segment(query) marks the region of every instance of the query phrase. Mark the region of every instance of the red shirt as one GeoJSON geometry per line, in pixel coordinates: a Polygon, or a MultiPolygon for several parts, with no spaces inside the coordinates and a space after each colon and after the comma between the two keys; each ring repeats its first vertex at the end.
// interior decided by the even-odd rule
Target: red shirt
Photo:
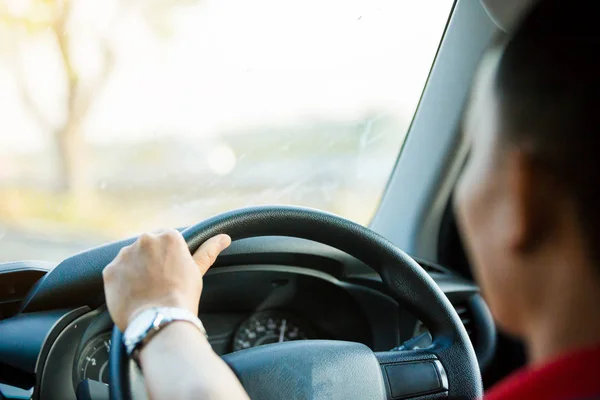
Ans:
{"type": "Polygon", "coordinates": [[[577,400],[600,399],[600,346],[579,350],[559,357],[541,366],[527,368],[517,371],[496,385],[484,396],[484,400],[533,399],[558,400],[577,400]]]}

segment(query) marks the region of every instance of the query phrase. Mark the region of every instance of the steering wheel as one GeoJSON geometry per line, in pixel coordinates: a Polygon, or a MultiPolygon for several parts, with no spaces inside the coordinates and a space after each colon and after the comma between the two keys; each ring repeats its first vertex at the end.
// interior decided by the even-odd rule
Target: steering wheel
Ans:
{"type": "MultiPolygon", "coordinates": [[[[379,274],[395,299],[429,327],[433,339],[431,347],[421,349],[373,353],[367,346],[358,343],[327,340],[294,341],[262,346],[236,352],[223,357],[239,379],[252,399],[369,399],[428,398],[474,399],[482,397],[482,382],[475,352],[463,324],[449,300],[429,275],[410,256],[376,233],[367,228],[332,214],[305,208],[281,206],[266,206],[241,209],[225,213],[199,223],[182,232],[191,252],[196,251],[203,242],[218,233],[228,233],[234,240],[262,236],[286,236],[311,240],[339,249],[364,262],[379,274]]],[[[114,326],[109,362],[110,398],[114,400],[128,400],[132,398],[132,369],[122,341],[122,333],[114,326]]]]}

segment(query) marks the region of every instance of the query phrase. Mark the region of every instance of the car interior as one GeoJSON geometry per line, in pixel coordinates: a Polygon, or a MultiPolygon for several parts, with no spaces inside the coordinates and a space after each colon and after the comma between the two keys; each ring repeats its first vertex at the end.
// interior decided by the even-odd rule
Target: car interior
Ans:
{"type": "MultiPolygon", "coordinates": [[[[214,350],[230,365],[252,398],[368,398],[405,399],[478,398],[489,387],[525,363],[522,344],[498,331],[474,278],[458,231],[452,205],[452,193],[469,150],[460,132],[461,115],[480,56],[493,36],[510,24],[512,2],[454,0],[409,129],[375,213],[367,227],[325,211],[293,205],[262,205],[237,209],[179,228],[192,251],[215,233],[229,233],[234,241],[205,276],[199,314],[214,350]]],[[[102,271],[123,246],[133,243],[135,236],[78,252],[59,262],[16,260],[0,263],[0,399],[71,399],[146,398],[142,374],[125,355],[104,301],[102,271]]]]}

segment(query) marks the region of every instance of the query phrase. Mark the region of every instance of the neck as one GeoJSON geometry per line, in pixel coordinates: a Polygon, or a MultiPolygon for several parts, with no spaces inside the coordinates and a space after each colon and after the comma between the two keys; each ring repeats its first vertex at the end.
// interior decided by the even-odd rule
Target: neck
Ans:
{"type": "Polygon", "coordinates": [[[552,290],[546,292],[544,307],[530,322],[526,341],[530,364],[536,365],[547,362],[556,357],[583,348],[600,345],[600,318],[598,318],[598,307],[600,303],[600,286],[597,276],[588,276],[584,279],[576,273],[569,273],[556,278],[552,290]]]}

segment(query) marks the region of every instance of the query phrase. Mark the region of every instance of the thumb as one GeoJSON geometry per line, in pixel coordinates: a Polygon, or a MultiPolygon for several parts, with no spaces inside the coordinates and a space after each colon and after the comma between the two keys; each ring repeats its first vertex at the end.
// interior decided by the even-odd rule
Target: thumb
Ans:
{"type": "Polygon", "coordinates": [[[201,270],[203,276],[213,264],[219,254],[231,244],[231,238],[225,234],[220,234],[209,239],[201,245],[192,257],[201,270]]]}

